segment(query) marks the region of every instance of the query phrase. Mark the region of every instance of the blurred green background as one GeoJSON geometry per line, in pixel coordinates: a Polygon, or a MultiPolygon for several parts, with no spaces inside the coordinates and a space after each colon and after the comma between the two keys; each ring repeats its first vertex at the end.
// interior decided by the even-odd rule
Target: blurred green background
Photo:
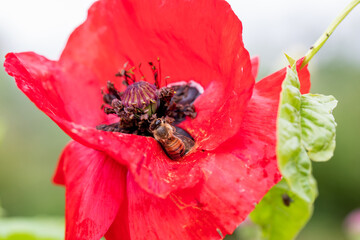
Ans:
{"type": "MultiPolygon", "coordinates": [[[[39,239],[46,240],[61,239],[63,235],[64,197],[64,188],[52,184],[51,179],[60,153],[63,147],[69,139],[56,125],[33,105],[16,87],[13,79],[5,74],[1,67],[0,76],[0,196],[0,205],[3,210],[0,209],[0,240],[7,236],[12,236],[4,239],[21,240],[32,240],[39,239]],[[27,219],[22,217],[31,217],[31,221],[27,219]],[[5,218],[1,220],[1,213],[5,218]]],[[[0,64],[3,65],[3,59],[0,64]]]]}
{"type": "MultiPolygon", "coordinates": [[[[51,184],[51,179],[57,163],[58,158],[63,148],[69,139],[55,124],[33,105],[17,88],[12,78],[6,75],[2,66],[5,52],[1,50],[6,48],[1,45],[6,36],[2,35],[0,39],[0,155],[0,207],[0,240],[3,240],[2,236],[9,235],[16,229],[23,229],[24,234],[18,234],[6,239],[43,239],[51,240],[63,235],[64,197],[64,188],[51,184]],[[50,230],[55,234],[42,234],[44,229],[50,230]],[[34,236],[26,235],[29,230],[35,231],[34,236]]],[[[334,157],[328,163],[313,163],[315,176],[318,182],[320,194],[315,204],[315,211],[312,219],[298,237],[297,240],[349,240],[344,230],[344,220],[349,213],[356,209],[360,208],[360,115],[360,60],[354,61],[354,56],[359,59],[360,52],[344,55],[341,48],[349,47],[345,44],[339,46],[338,50],[334,52],[334,46],[329,43],[310,64],[310,69],[312,76],[312,93],[332,94],[340,101],[334,113],[338,125],[337,130],[337,145],[334,157]]],[[[275,70],[268,59],[279,59],[265,53],[260,66],[260,76],[266,76],[275,70]]],[[[258,42],[254,41],[244,41],[249,44],[250,52],[257,53],[256,48],[272,51],[264,42],[264,38],[258,38],[258,42]]],[[[305,37],[309,42],[304,43],[310,46],[322,32],[316,29],[316,33],[305,37]]],[[[351,44],[358,47],[359,43],[345,37],[351,44]]],[[[300,47],[300,54],[291,56],[300,56],[306,52],[300,47]]],[[[324,29],[329,21],[319,28],[324,29]]],[[[56,56],[57,52],[53,52],[49,55],[56,56]]],[[[334,34],[341,35],[340,30],[334,34]]],[[[279,40],[280,44],[287,45],[279,40]]],[[[247,35],[252,35],[255,30],[247,35]]]]}

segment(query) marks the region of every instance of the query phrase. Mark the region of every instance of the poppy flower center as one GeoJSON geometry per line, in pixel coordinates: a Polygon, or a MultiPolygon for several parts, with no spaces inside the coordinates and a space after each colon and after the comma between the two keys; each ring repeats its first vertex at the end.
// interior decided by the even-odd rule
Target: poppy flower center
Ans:
{"type": "Polygon", "coordinates": [[[112,82],[108,82],[106,91],[102,91],[103,99],[104,103],[102,108],[106,114],[113,114],[118,116],[118,120],[114,123],[97,125],[96,129],[100,130],[154,137],[161,145],[164,150],[171,159],[175,160],[185,155],[194,145],[194,140],[187,132],[176,125],[182,122],[186,117],[195,118],[197,114],[194,107],[193,103],[200,94],[199,89],[192,85],[187,83],[168,85],[164,87],[160,87],[161,81],[160,62],[158,58],[159,66],[157,69],[151,61],[149,64],[152,70],[154,79],[154,84],[147,82],[140,69],[141,63],[137,71],[141,74],[141,81],[136,81],[136,67],[127,68],[127,64],[124,65],[124,69],[114,75],[121,79],[126,88],[123,92],[119,91],[112,82]]]}

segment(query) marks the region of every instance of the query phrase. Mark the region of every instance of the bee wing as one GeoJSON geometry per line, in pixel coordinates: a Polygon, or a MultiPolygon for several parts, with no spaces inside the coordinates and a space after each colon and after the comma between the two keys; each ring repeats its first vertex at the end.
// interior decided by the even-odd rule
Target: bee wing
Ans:
{"type": "Polygon", "coordinates": [[[185,153],[189,152],[191,149],[195,144],[195,142],[190,138],[176,132],[174,132],[174,135],[177,137],[184,143],[185,147],[185,153]]]}

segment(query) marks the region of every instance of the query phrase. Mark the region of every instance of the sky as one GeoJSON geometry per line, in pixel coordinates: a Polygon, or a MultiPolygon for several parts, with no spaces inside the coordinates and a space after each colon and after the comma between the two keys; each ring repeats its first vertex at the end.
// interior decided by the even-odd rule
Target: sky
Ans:
{"type": "MultiPolygon", "coordinates": [[[[287,53],[294,58],[301,58],[317,39],[336,16],[351,0],[272,0],[228,0],[234,11],[242,21],[244,42],[251,55],[260,55],[261,63],[270,68],[280,68],[286,63],[283,53],[287,53]]],[[[86,18],[87,10],[94,0],[0,0],[0,56],[2,60],[6,52],[34,51],[51,59],[57,59],[66,43],[68,37],[75,27],[82,23],[86,18]]],[[[360,62],[360,6],[358,6],[338,28],[328,42],[314,59],[315,64],[319,61],[326,61],[335,57],[344,56],[350,61],[360,62]]]]}

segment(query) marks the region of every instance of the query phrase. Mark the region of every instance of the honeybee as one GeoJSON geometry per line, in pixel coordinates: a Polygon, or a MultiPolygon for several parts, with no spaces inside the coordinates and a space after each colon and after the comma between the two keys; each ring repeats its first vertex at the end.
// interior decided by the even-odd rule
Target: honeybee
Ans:
{"type": "Polygon", "coordinates": [[[164,119],[158,118],[151,123],[150,130],[154,137],[161,145],[167,154],[172,160],[176,160],[182,157],[191,150],[195,143],[192,139],[176,132],[176,128],[170,124],[164,119]]]}

